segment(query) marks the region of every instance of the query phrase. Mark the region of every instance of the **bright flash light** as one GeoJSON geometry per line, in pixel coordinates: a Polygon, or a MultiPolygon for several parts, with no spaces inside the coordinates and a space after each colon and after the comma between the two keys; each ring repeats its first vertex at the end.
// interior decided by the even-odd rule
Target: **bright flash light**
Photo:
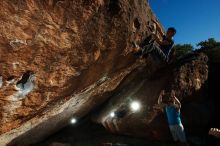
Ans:
{"type": "Polygon", "coordinates": [[[115,113],[113,112],[111,112],[110,115],[112,118],[115,117],[115,113]]]}
{"type": "Polygon", "coordinates": [[[77,121],[76,118],[72,118],[70,121],[71,124],[76,124],[77,121]]]}
{"type": "Polygon", "coordinates": [[[131,110],[135,112],[141,109],[139,108],[141,107],[139,102],[135,101],[131,103],[130,106],[131,110]]]}

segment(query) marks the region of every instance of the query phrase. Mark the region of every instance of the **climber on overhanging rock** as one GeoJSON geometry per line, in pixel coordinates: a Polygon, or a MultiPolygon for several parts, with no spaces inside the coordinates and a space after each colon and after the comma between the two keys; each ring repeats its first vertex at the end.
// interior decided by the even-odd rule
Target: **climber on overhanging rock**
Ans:
{"type": "Polygon", "coordinates": [[[179,145],[182,146],[186,146],[188,145],[187,142],[184,130],[184,128],[181,121],[180,114],[181,104],[180,102],[175,95],[175,93],[173,90],[170,92],[165,93],[164,89],[160,94],[159,98],[158,99],[158,105],[154,106],[155,111],[156,110],[160,110],[164,108],[165,106],[165,109],[169,126],[170,130],[170,131],[175,142],[180,142],[179,145]]]}
{"type": "Polygon", "coordinates": [[[155,25],[152,25],[156,28],[152,28],[152,26],[149,27],[152,32],[152,34],[144,39],[140,44],[141,45],[137,45],[135,41],[133,44],[136,49],[136,55],[141,56],[141,58],[145,58],[147,57],[149,53],[154,52],[160,56],[164,61],[169,62],[170,60],[170,55],[172,48],[174,44],[173,38],[176,33],[176,29],[173,27],[168,28],[168,29],[165,36],[159,25],[156,21],[152,20],[153,21],[155,25]],[[159,37],[158,37],[156,32],[158,32],[160,36],[163,36],[163,38],[161,41],[159,37]]]}

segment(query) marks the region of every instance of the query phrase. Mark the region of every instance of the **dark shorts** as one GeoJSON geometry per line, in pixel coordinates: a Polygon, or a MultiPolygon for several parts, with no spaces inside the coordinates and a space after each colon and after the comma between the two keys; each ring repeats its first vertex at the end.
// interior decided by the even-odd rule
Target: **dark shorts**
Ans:
{"type": "Polygon", "coordinates": [[[165,54],[164,53],[161,49],[159,45],[154,42],[151,43],[146,45],[142,48],[142,53],[143,55],[148,54],[153,52],[154,53],[158,54],[164,61],[168,61],[168,56],[165,54]]]}

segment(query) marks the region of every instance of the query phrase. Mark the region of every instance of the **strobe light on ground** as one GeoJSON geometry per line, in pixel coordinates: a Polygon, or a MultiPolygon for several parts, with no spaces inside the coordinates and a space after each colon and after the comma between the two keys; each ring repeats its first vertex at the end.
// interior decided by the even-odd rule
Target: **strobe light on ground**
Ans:
{"type": "Polygon", "coordinates": [[[72,124],[76,124],[77,123],[77,119],[75,118],[71,118],[70,123],[72,124]]]}
{"type": "Polygon", "coordinates": [[[141,107],[140,103],[137,101],[133,101],[132,103],[131,101],[130,107],[133,112],[139,111],[141,107]]]}
{"type": "Polygon", "coordinates": [[[110,117],[113,117],[111,118],[115,117],[115,112],[111,112],[110,115],[110,117]]]}

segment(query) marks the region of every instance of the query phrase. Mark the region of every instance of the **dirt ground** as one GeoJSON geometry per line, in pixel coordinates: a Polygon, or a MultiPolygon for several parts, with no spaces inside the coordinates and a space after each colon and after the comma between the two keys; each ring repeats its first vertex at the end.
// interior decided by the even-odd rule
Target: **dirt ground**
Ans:
{"type": "MultiPolygon", "coordinates": [[[[71,125],[65,128],[53,135],[49,137],[46,140],[31,146],[53,146],[53,144],[57,143],[70,144],[67,146],[105,146],[102,144],[106,143],[110,143],[114,146],[157,146],[161,145],[161,142],[156,142],[148,141],[145,139],[138,138],[132,137],[127,136],[115,135],[108,133],[102,126],[89,122],[85,122],[87,123],[82,123],[79,125],[71,125]]],[[[167,144],[163,144],[163,146],[174,146],[176,145],[171,142],[167,142],[167,144]]]]}

